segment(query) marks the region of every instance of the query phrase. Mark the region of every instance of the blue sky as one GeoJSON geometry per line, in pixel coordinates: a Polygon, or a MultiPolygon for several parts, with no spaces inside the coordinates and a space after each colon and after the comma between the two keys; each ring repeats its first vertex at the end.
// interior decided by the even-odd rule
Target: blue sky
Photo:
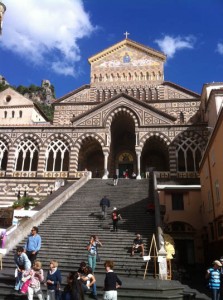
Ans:
{"type": "Polygon", "coordinates": [[[223,81],[223,0],[140,0],[136,1],[122,0],[25,0],[21,1],[9,0],[2,1],[7,7],[3,24],[3,33],[0,37],[0,74],[4,76],[9,83],[16,86],[21,85],[27,86],[31,84],[40,85],[42,79],[49,79],[54,86],[58,98],[81,86],[90,82],[90,67],[87,59],[91,56],[116,43],[125,38],[124,32],[128,30],[130,39],[155,49],[162,51],[167,54],[167,61],[165,65],[165,79],[200,94],[203,84],[223,81]]]}

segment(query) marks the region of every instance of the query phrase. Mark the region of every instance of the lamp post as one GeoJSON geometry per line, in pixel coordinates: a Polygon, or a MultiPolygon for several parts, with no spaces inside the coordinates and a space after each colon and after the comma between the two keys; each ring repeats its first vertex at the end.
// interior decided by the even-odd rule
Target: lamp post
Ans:
{"type": "Polygon", "coordinates": [[[6,10],[6,6],[1,2],[0,3],[0,36],[2,34],[2,30],[3,20],[4,14],[6,10]]]}

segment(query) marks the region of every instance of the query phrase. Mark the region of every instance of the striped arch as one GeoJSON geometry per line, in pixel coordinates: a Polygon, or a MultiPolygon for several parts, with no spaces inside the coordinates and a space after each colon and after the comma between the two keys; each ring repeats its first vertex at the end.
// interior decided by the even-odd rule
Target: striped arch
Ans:
{"type": "Polygon", "coordinates": [[[146,133],[139,141],[139,145],[142,149],[143,147],[144,146],[146,141],[151,137],[158,137],[165,142],[167,146],[169,146],[171,142],[171,141],[167,136],[162,133],[158,132],[148,132],[150,133],[146,133]]]}
{"type": "Polygon", "coordinates": [[[77,170],[82,171],[85,169],[87,169],[92,172],[92,176],[94,177],[99,177],[98,176],[102,177],[103,173],[102,174],[104,167],[104,161],[103,148],[105,147],[106,143],[102,137],[95,133],[85,133],[79,137],[75,143],[75,153],[72,157],[73,170],[77,170]],[[97,172],[97,176],[96,175],[97,172]]]}
{"type": "Polygon", "coordinates": [[[14,166],[14,170],[17,171],[37,171],[39,156],[39,152],[42,145],[42,142],[39,136],[36,135],[31,133],[29,134],[24,133],[19,137],[16,140],[14,144],[15,149],[15,153],[14,160],[15,158],[14,166]]]}
{"type": "Polygon", "coordinates": [[[137,127],[139,127],[139,118],[134,111],[133,111],[127,107],[117,107],[116,109],[109,113],[108,117],[107,118],[104,123],[105,127],[110,128],[113,118],[117,115],[121,113],[123,114],[123,113],[128,115],[132,118],[135,125],[135,129],[137,127]]]}
{"type": "Polygon", "coordinates": [[[44,167],[45,171],[56,172],[65,172],[69,171],[70,163],[71,149],[73,145],[73,143],[71,139],[67,134],[59,133],[53,133],[52,135],[48,137],[44,144],[44,167]]]}
{"type": "Polygon", "coordinates": [[[36,144],[39,149],[41,148],[43,143],[42,142],[41,138],[37,135],[34,133],[25,133],[23,134],[16,139],[14,143],[14,147],[17,147],[22,141],[27,140],[31,140],[36,144]]]}
{"type": "Polygon", "coordinates": [[[1,133],[0,136],[0,140],[5,144],[7,144],[8,148],[12,146],[12,142],[11,139],[7,134],[1,133]]]}
{"type": "Polygon", "coordinates": [[[82,145],[84,140],[91,138],[96,140],[100,143],[101,147],[103,147],[107,144],[106,143],[103,139],[102,137],[95,133],[85,133],[78,137],[78,139],[76,141],[74,146],[78,149],[80,149],[82,145]]]}
{"type": "Polygon", "coordinates": [[[71,138],[71,137],[66,134],[62,133],[54,133],[48,137],[44,143],[44,148],[46,148],[50,142],[57,139],[61,140],[71,147],[73,146],[73,142],[71,138]]]}
{"type": "Polygon", "coordinates": [[[9,149],[11,145],[11,141],[8,136],[4,134],[0,134],[0,170],[6,170],[8,161],[8,157],[9,149]]]}

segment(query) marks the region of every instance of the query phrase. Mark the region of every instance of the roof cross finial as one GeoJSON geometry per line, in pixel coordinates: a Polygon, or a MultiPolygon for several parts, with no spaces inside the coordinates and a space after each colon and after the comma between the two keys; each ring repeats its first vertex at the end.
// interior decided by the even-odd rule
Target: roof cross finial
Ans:
{"type": "Polygon", "coordinates": [[[131,34],[126,31],[124,34],[126,39],[129,37],[127,36],[131,34]]]}

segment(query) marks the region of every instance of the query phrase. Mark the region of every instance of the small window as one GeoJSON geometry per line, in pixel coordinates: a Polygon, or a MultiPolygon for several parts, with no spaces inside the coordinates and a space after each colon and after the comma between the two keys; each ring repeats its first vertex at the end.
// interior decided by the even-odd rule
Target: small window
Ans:
{"type": "Polygon", "coordinates": [[[15,111],[12,111],[12,118],[16,117],[15,116],[15,111]]]}
{"type": "Polygon", "coordinates": [[[22,111],[19,111],[19,118],[22,118],[22,111]]]}
{"type": "Polygon", "coordinates": [[[4,111],[4,118],[7,118],[7,111],[4,111]]]}
{"type": "Polygon", "coordinates": [[[172,193],[172,210],[184,210],[184,204],[183,193],[172,193]]]}
{"type": "Polygon", "coordinates": [[[6,102],[10,102],[11,101],[11,97],[12,96],[8,95],[6,97],[6,102]]]}

